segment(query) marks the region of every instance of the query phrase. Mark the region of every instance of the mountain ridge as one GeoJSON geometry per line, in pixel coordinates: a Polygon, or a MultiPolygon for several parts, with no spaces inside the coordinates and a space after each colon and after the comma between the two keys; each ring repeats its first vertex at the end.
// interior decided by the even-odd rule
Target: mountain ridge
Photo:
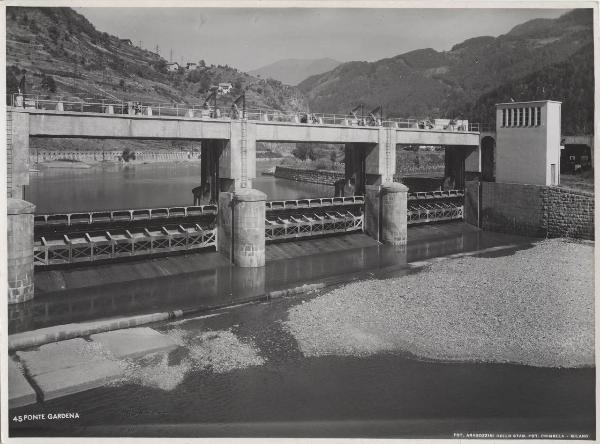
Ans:
{"type": "Polygon", "coordinates": [[[343,63],[328,57],[315,59],[290,58],[280,60],[253,70],[247,72],[250,74],[264,78],[269,77],[290,85],[296,85],[305,79],[313,75],[320,74],[328,71],[343,63]]]}
{"type": "Polygon", "coordinates": [[[233,86],[232,93],[218,97],[218,106],[227,107],[245,90],[247,106],[287,111],[307,111],[307,104],[302,93],[295,88],[275,80],[260,79],[226,65],[206,65],[201,59],[194,70],[181,69],[171,73],[168,69],[167,61],[158,54],[135,46],[128,40],[99,31],[82,15],[70,8],[28,7],[8,6],[7,10],[6,45],[7,93],[16,92],[20,78],[25,72],[26,82],[26,92],[47,96],[51,94],[83,97],[96,96],[149,102],[188,103],[201,103],[210,93],[210,87],[221,82],[230,82],[233,86]]]}
{"type": "MultiPolygon", "coordinates": [[[[516,26],[507,33],[497,37],[482,36],[468,39],[453,46],[451,50],[439,52],[430,48],[421,49],[373,62],[350,62],[342,64],[327,73],[311,76],[299,84],[298,88],[306,94],[311,109],[318,109],[322,112],[347,112],[359,103],[363,103],[367,109],[382,105],[389,117],[461,117],[453,114],[459,111],[464,114],[482,96],[512,82],[518,82],[526,76],[564,62],[582,49],[593,59],[593,52],[588,45],[593,41],[592,18],[591,9],[571,11],[556,19],[532,20],[516,26]]],[[[572,75],[589,77],[590,66],[586,65],[586,74],[573,70],[572,75]]]]}

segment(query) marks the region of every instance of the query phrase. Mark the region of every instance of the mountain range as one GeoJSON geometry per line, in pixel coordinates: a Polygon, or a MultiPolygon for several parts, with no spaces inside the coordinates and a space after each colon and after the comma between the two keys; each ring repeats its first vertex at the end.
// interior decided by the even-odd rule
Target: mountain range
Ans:
{"type": "Polygon", "coordinates": [[[307,95],[310,108],[320,111],[346,113],[360,103],[371,109],[382,104],[385,115],[393,117],[466,117],[493,123],[493,101],[544,99],[563,100],[565,110],[589,110],[577,117],[586,119],[576,128],[569,116],[564,121],[570,131],[576,131],[584,127],[589,131],[593,125],[593,22],[592,9],[578,9],[567,13],[556,19],[535,19],[514,27],[511,31],[498,37],[484,36],[470,39],[455,45],[448,51],[440,52],[430,48],[418,50],[373,62],[346,62],[328,72],[310,77],[299,84],[298,88],[307,95]]]}
{"type": "Polygon", "coordinates": [[[319,59],[289,59],[281,60],[248,72],[251,75],[264,78],[272,78],[289,85],[296,85],[310,76],[321,74],[330,71],[342,63],[338,61],[330,58],[321,58],[319,59]]]}
{"type": "Polygon", "coordinates": [[[359,61],[340,63],[332,59],[303,60],[293,59],[280,61],[247,74],[227,65],[208,65],[201,59],[194,70],[181,69],[171,73],[167,68],[167,61],[158,54],[135,46],[129,41],[97,30],[85,17],[68,8],[7,7],[7,92],[15,92],[21,77],[25,72],[27,93],[149,101],[199,103],[208,95],[210,87],[221,82],[232,82],[233,92],[219,98],[219,106],[229,106],[232,100],[245,91],[248,106],[283,110],[346,113],[359,104],[364,104],[367,109],[382,105],[385,115],[391,117],[452,117],[494,123],[494,103],[516,100],[559,100],[563,102],[563,134],[593,132],[594,69],[592,9],[576,9],[555,19],[535,19],[516,26],[505,35],[476,37],[455,45],[449,51],[437,51],[430,48],[417,50],[373,62],[359,61]],[[301,81],[296,87],[290,85],[311,71],[321,71],[301,81]]]}

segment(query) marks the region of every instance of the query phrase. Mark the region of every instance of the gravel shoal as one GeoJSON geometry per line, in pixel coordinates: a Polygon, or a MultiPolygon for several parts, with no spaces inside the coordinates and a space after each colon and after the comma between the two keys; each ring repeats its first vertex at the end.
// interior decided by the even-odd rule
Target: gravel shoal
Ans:
{"type": "Polygon", "coordinates": [[[123,377],[112,385],[119,385],[127,383],[134,383],[144,386],[156,388],[166,391],[174,390],[191,371],[203,370],[215,373],[224,373],[253,366],[259,366],[264,364],[264,359],[258,354],[258,350],[252,341],[247,339],[243,341],[230,330],[195,332],[174,328],[165,333],[170,337],[180,346],[180,359],[170,359],[173,352],[157,352],[140,359],[129,361],[127,371],[123,377]]]}
{"type": "Polygon", "coordinates": [[[295,338],[305,356],[339,355],[358,356],[384,352],[408,352],[425,359],[452,361],[510,362],[543,367],[581,367],[594,365],[594,249],[592,245],[555,239],[542,241],[530,249],[518,251],[513,255],[493,258],[467,257],[438,262],[417,274],[385,280],[369,280],[346,285],[289,310],[286,327],[295,338]]]}

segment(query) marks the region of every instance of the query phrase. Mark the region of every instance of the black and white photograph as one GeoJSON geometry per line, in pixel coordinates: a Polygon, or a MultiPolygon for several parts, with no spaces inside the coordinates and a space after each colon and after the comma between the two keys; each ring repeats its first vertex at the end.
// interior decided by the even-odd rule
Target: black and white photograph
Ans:
{"type": "Polygon", "coordinates": [[[596,104],[598,1],[446,2],[153,1],[5,1],[0,7],[5,18],[2,119],[2,222],[0,289],[7,297],[0,303],[2,442],[42,442],[49,438],[258,438],[596,440],[594,149],[599,110],[596,104]]]}

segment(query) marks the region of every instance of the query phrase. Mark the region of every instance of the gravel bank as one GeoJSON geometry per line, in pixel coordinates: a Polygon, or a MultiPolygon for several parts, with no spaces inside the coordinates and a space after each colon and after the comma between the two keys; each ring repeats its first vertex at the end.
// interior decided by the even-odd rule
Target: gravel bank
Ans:
{"type": "Polygon", "coordinates": [[[258,350],[250,340],[243,341],[229,330],[198,332],[192,332],[175,328],[165,333],[180,346],[180,350],[173,352],[160,352],[149,355],[141,359],[128,361],[128,370],[121,379],[111,385],[119,385],[130,383],[156,388],[166,391],[174,390],[182,382],[189,372],[197,370],[203,370],[215,373],[224,373],[253,366],[259,366],[264,364],[264,359],[258,354],[258,350]]]}
{"type": "Polygon", "coordinates": [[[554,240],[541,241],[534,247],[505,257],[489,258],[466,257],[439,262],[420,273],[399,278],[358,282],[334,290],[309,302],[290,309],[286,326],[297,340],[302,351],[307,356],[338,355],[359,356],[382,352],[406,351],[425,359],[459,361],[511,362],[543,367],[577,367],[594,365],[594,324],[593,245],[554,240]]]}

